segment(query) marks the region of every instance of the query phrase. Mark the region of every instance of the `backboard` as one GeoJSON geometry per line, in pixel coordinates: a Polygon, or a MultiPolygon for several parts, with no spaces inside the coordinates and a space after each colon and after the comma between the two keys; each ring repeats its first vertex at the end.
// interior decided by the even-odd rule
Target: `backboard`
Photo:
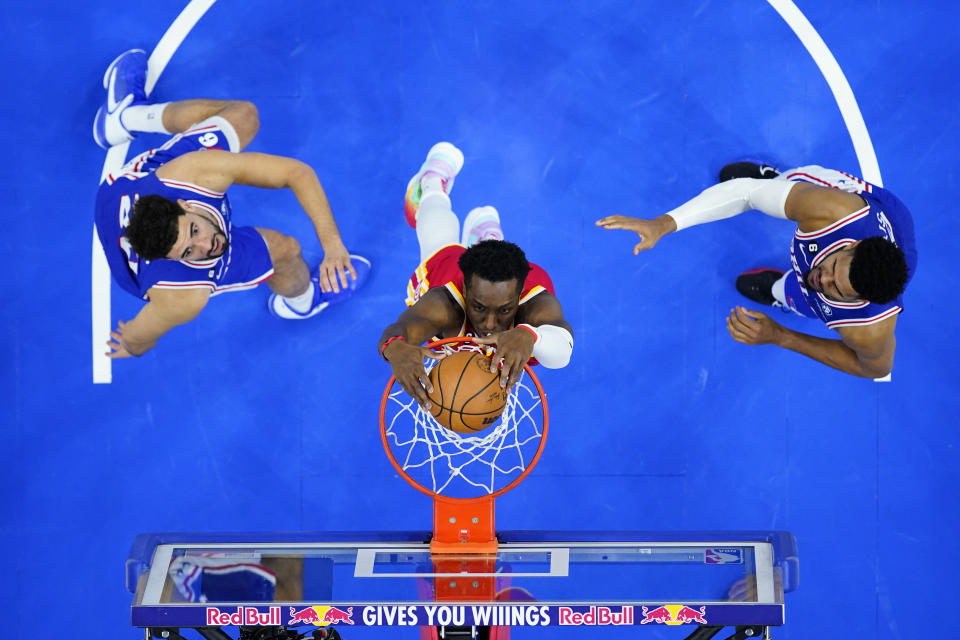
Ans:
{"type": "Polygon", "coordinates": [[[132,625],[145,628],[305,626],[308,630],[330,626],[437,627],[611,626],[710,625],[780,625],[784,623],[783,594],[796,588],[798,561],[793,535],[776,531],[698,532],[561,532],[499,531],[496,554],[431,554],[431,531],[416,532],[335,532],[278,534],[143,534],[136,539],[127,562],[127,587],[133,594],[132,625]]]}

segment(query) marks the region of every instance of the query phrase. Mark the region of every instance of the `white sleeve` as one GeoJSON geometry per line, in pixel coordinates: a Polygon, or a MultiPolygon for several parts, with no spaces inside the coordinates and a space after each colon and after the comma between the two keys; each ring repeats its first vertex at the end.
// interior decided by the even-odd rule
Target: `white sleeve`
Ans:
{"type": "Polygon", "coordinates": [[[517,327],[522,327],[532,332],[536,337],[532,355],[546,368],[555,369],[565,367],[569,362],[572,352],[573,338],[570,332],[562,327],[546,324],[535,327],[528,324],[521,324],[517,327]]]}
{"type": "Polygon", "coordinates": [[[784,207],[790,191],[796,183],[792,181],[772,179],[736,178],[710,187],[694,198],[677,208],[667,213],[676,221],[677,231],[696,225],[728,218],[753,209],[774,217],[787,219],[784,207]]]}

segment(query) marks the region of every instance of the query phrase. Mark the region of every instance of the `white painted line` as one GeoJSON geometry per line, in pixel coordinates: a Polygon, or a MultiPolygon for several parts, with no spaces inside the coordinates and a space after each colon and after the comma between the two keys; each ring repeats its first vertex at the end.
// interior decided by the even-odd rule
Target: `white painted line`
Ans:
{"type": "MultiPolygon", "coordinates": [[[[112,383],[112,360],[105,355],[110,332],[112,328],[111,309],[111,277],[104,253],[94,227],[91,266],[92,332],[93,384],[112,383]]],[[[162,37],[149,57],[145,91],[149,96],[161,74],[180,45],[195,25],[216,0],[191,0],[162,37]]],[[[118,171],[124,165],[129,142],[111,148],[107,152],[101,175],[101,183],[108,174],[118,171]]]]}
{"type": "Polygon", "coordinates": [[[821,37],[807,19],[791,0],[766,0],[777,11],[794,32],[808,51],[820,70],[834,96],[852,141],[860,167],[861,177],[867,181],[882,186],[882,181],[877,160],[871,140],[853,92],[839,65],[821,37]]]}
{"type": "MultiPolygon", "coordinates": [[[[860,168],[860,177],[869,182],[883,187],[882,179],[874,148],[853,92],[841,68],[825,43],[809,21],[791,0],[767,0],[799,38],[817,65],[828,85],[836,101],[853,144],[860,168]]],[[[893,374],[888,375],[874,380],[878,382],[890,382],[893,374]]]]}

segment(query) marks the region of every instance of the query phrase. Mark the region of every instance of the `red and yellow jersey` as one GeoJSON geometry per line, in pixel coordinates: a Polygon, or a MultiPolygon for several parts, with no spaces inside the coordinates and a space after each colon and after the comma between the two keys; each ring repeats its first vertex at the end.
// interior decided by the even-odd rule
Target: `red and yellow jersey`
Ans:
{"type": "MultiPolygon", "coordinates": [[[[466,319],[464,295],[464,277],[458,265],[458,259],[465,249],[462,245],[457,244],[443,247],[418,266],[408,282],[406,304],[412,306],[429,290],[436,287],[444,287],[464,312],[464,323],[459,334],[461,336],[473,336],[475,332],[466,319]]],[[[521,293],[520,300],[521,305],[543,292],[555,293],[552,281],[546,271],[534,263],[530,263],[531,269],[525,280],[521,293]]]]}

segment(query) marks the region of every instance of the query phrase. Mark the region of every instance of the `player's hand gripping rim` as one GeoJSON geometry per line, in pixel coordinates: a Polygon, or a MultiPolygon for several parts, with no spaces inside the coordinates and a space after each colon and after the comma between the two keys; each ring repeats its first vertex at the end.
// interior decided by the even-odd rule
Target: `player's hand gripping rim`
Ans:
{"type": "Polygon", "coordinates": [[[494,373],[500,366],[500,387],[509,390],[516,383],[523,372],[525,366],[531,357],[536,340],[536,336],[530,331],[521,327],[516,327],[512,329],[485,337],[473,338],[474,342],[481,345],[496,345],[496,349],[491,357],[489,372],[494,373]]]}
{"type": "Polygon", "coordinates": [[[384,347],[383,354],[391,366],[395,379],[404,391],[413,398],[425,411],[429,411],[432,406],[427,394],[432,393],[434,389],[424,366],[424,359],[430,359],[440,361],[446,357],[446,353],[438,353],[423,347],[408,344],[402,340],[394,340],[384,347]]]}

